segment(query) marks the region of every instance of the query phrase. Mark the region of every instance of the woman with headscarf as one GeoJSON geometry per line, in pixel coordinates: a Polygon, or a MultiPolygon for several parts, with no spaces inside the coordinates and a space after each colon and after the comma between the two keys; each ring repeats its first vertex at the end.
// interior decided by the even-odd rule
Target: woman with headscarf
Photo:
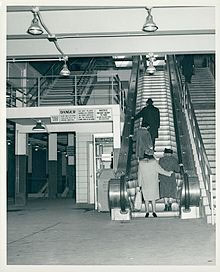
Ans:
{"type": "Polygon", "coordinates": [[[161,167],[168,171],[173,171],[173,174],[169,177],[163,175],[159,175],[160,183],[160,197],[165,199],[164,200],[165,207],[164,211],[171,211],[172,209],[172,199],[176,199],[177,197],[177,189],[176,178],[175,173],[179,173],[180,171],[180,167],[177,159],[173,154],[173,150],[165,147],[164,152],[164,156],[159,159],[159,163],[161,167]]]}

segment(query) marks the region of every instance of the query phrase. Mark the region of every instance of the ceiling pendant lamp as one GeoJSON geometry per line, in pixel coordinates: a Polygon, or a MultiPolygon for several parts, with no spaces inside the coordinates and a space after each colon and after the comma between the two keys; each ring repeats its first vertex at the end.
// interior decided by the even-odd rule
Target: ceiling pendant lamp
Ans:
{"type": "Polygon", "coordinates": [[[37,17],[37,12],[40,10],[38,9],[40,8],[36,7],[32,9],[33,15],[34,17],[29,28],[28,27],[27,33],[33,35],[40,35],[44,32],[43,31],[39,23],[39,21],[37,17]]]}
{"type": "Polygon", "coordinates": [[[41,120],[39,120],[35,123],[37,124],[31,129],[34,131],[45,131],[46,129],[44,125],[43,126],[41,120]]]}
{"type": "Polygon", "coordinates": [[[146,9],[148,12],[148,16],[147,16],[145,24],[143,26],[142,30],[146,32],[155,32],[158,28],[156,24],[155,24],[153,20],[153,16],[151,14],[151,9],[146,8],[146,9]]]}
{"type": "Polygon", "coordinates": [[[69,71],[68,67],[66,63],[68,59],[68,57],[66,56],[62,59],[64,60],[64,64],[62,70],[60,72],[60,76],[69,76],[70,74],[70,69],[69,71]]]}

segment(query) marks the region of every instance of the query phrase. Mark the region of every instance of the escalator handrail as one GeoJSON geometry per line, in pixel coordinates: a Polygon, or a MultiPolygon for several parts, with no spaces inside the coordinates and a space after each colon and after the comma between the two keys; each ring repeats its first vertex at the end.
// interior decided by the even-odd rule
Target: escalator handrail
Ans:
{"type": "Polygon", "coordinates": [[[169,81],[171,96],[172,105],[173,117],[175,132],[176,141],[177,151],[178,158],[180,167],[180,174],[182,178],[184,183],[185,193],[185,202],[184,200],[185,206],[185,210],[189,210],[190,208],[190,202],[189,183],[188,175],[186,172],[184,168],[182,157],[182,151],[180,141],[180,136],[178,127],[177,116],[174,99],[173,88],[173,86],[171,76],[171,72],[169,58],[168,56],[167,61],[167,68],[169,77],[169,81]]]}
{"type": "Polygon", "coordinates": [[[120,176],[120,174],[125,175],[129,175],[130,167],[130,158],[132,154],[132,137],[134,129],[134,120],[136,104],[137,87],[138,77],[139,62],[140,58],[139,56],[135,56],[134,58],[133,56],[133,63],[131,75],[130,80],[130,84],[126,104],[127,104],[125,113],[125,117],[124,126],[122,134],[122,142],[119,156],[117,172],[120,176]]]}

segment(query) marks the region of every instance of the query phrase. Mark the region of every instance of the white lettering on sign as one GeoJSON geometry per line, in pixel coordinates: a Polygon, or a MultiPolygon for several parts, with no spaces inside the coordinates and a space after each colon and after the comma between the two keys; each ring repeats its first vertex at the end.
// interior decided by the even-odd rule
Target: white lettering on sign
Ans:
{"type": "Polygon", "coordinates": [[[96,112],[96,120],[101,121],[105,121],[112,120],[112,114],[111,109],[97,109],[96,112]]]}
{"type": "Polygon", "coordinates": [[[79,109],[78,112],[78,121],[95,121],[95,118],[94,109],[79,109]]]}
{"type": "Polygon", "coordinates": [[[55,116],[51,116],[51,123],[55,123],[59,122],[59,115],[53,115],[55,116]]]}
{"type": "Polygon", "coordinates": [[[76,110],[74,109],[60,109],[59,112],[60,112],[59,117],[59,121],[62,122],[72,122],[76,121],[76,110]]]}
{"type": "Polygon", "coordinates": [[[76,115],[70,114],[71,115],[66,114],[64,115],[60,115],[59,117],[59,121],[62,122],[72,122],[76,121],[76,115]]]}
{"type": "Polygon", "coordinates": [[[112,120],[112,110],[108,108],[109,109],[60,109],[59,111],[59,115],[55,115],[51,116],[51,123],[61,123],[70,122],[68,123],[75,122],[96,121],[108,121],[112,120]]]}
{"type": "Polygon", "coordinates": [[[75,110],[71,109],[60,109],[60,111],[59,109],[60,115],[68,115],[70,114],[73,115],[71,114],[75,115],[76,114],[76,110],[74,109],[75,110]]]}

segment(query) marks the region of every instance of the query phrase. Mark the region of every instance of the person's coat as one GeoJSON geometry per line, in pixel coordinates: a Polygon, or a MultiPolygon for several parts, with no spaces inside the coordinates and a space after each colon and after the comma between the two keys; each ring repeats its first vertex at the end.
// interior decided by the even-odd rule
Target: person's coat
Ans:
{"type": "Polygon", "coordinates": [[[184,55],[184,56],[181,62],[182,70],[183,75],[186,77],[191,77],[193,75],[194,69],[194,59],[193,55],[184,55]]]}
{"type": "Polygon", "coordinates": [[[153,154],[153,145],[152,141],[151,136],[147,128],[142,127],[138,129],[135,134],[133,140],[136,141],[136,157],[140,159],[142,159],[144,158],[144,154],[153,154]]]}
{"type": "MultiPolygon", "coordinates": [[[[167,197],[167,198],[171,197],[173,198],[177,198],[177,189],[175,173],[174,173],[169,177],[163,175],[159,175],[160,183],[160,197],[162,198],[167,197]]],[[[173,171],[177,173],[180,171],[180,166],[179,166],[177,158],[172,155],[170,156],[165,155],[159,159],[159,163],[162,168],[168,171],[173,171]]]]}
{"type": "Polygon", "coordinates": [[[158,138],[158,130],[160,126],[160,113],[158,108],[153,106],[154,105],[150,104],[142,109],[135,117],[135,120],[141,118],[142,116],[142,126],[146,126],[144,127],[150,126],[149,131],[151,135],[152,139],[158,138]]]}
{"type": "Polygon", "coordinates": [[[156,159],[152,159],[148,160],[149,159],[144,159],[139,161],[138,172],[138,183],[142,190],[143,197],[146,203],[148,201],[153,201],[160,198],[159,193],[159,180],[158,175],[159,173],[168,176],[172,173],[165,170],[161,167],[156,159]]]}

